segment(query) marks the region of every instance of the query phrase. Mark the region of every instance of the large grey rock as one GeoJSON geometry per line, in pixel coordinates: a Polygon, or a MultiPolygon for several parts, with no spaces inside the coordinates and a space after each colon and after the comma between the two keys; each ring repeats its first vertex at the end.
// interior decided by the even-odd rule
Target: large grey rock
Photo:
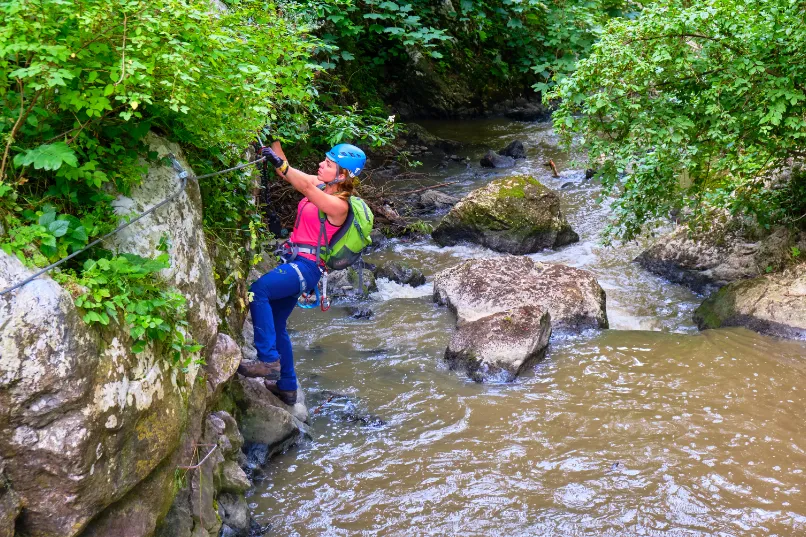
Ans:
{"type": "Polygon", "coordinates": [[[244,440],[248,442],[268,445],[269,447],[284,443],[288,440],[299,436],[301,423],[307,420],[307,412],[303,391],[299,388],[297,402],[294,406],[288,406],[283,403],[265,387],[262,379],[249,378],[238,375],[232,386],[233,395],[241,413],[239,424],[244,440]]]}
{"type": "Polygon", "coordinates": [[[797,339],[806,339],[806,265],[801,265],[782,272],[734,282],[722,288],[703,302],[694,313],[694,319],[700,329],[716,328],[730,326],[742,326],[774,336],[797,339]]]}
{"type": "Polygon", "coordinates": [[[236,535],[243,537],[247,536],[249,532],[251,518],[246,500],[243,496],[229,493],[222,493],[219,498],[218,501],[224,512],[223,523],[236,532],[236,535]]]}
{"type": "Polygon", "coordinates": [[[455,197],[438,191],[434,189],[423,192],[419,195],[418,204],[420,210],[424,213],[435,212],[448,210],[461,200],[455,197]]]}
{"type": "Polygon", "coordinates": [[[445,352],[445,358],[452,369],[466,370],[472,379],[478,382],[493,378],[507,381],[512,380],[529,365],[543,356],[548,345],[551,332],[550,314],[543,306],[520,306],[503,312],[499,312],[473,321],[459,323],[445,352]]]}
{"type": "MultiPolygon", "coordinates": [[[[208,388],[214,393],[224,380],[226,368],[212,352],[217,335],[216,294],[201,224],[201,206],[198,186],[191,181],[185,194],[105,244],[110,249],[153,257],[162,234],[169,238],[172,267],[163,271],[162,277],[188,297],[188,337],[207,346],[201,355],[215,373],[211,384],[196,381],[202,370],[194,361],[185,373],[151,345],[139,354],[132,353],[128,330],[110,326],[102,331],[84,324],[68,293],[48,277],[40,278],[0,299],[0,455],[8,481],[24,508],[16,521],[18,533],[33,537],[45,536],[104,535],[139,536],[153,533],[157,520],[166,514],[176,492],[172,484],[175,470],[200,434],[208,388]]],[[[151,166],[141,186],[133,188],[131,197],[118,199],[117,208],[122,215],[141,210],[178,189],[180,182],[172,168],[160,164],[151,166]]],[[[17,259],[0,252],[0,288],[17,282],[30,273],[17,259]]],[[[151,136],[149,146],[162,157],[171,150],[182,160],[179,147],[151,136]]]]}
{"type": "MultiPolygon", "coordinates": [[[[132,253],[145,257],[154,257],[162,253],[158,248],[164,236],[168,238],[167,245],[172,267],[164,270],[162,275],[166,282],[179,289],[186,298],[189,324],[193,327],[195,340],[204,345],[214,345],[219,320],[216,307],[216,292],[211,261],[203,231],[201,194],[196,180],[189,180],[183,194],[142,220],[128,227],[104,243],[108,248],[118,251],[132,253]]],[[[150,166],[141,184],[133,188],[130,196],[119,195],[113,204],[116,213],[123,217],[135,212],[139,213],[159,202],[178,190],[182,183],[172,166],[150,166]]],[[[192,174],[191,168],[178,145],[150,133],[147,138],[149,149],[161,158],[173,153],[185,170],[192,174]]]]}
{"type": "Polygon", "coordinates": [[[526,158],[526,154],[525,149],[522,142],[517,139],[509,144],[504,148],[497,152],[501,155],[511,157],[515,159],[522,159],[526,158]]]}
{"type": "Polygon", "coordinates": [[[196,449],[181,466],[188,466],[199,461],[204,460],[198,468],[185,469],[179,467],[177,477],[182,485],[167,515],[155,532],[155,537],[216,537],[221,527],[221,517],[216,506],[217,498],[221,492],[231,492],[236,495],[240,495],[252,485],[245,474],[234,461],[238,457],[243,440],[231,415],[223,411],[218,411],[206,416],[204,432],[196,449]]]}
{"type": "Polygon", "coordinates": [[[384,278],[398,283],[415,287],[425,284],[425,277],[420,269],[410,266],[406,263],[397,261],[388,261],[381,264],[376,270],[375,275],[379,278],[384,278]]]}
{"type": "Polygon", "coordinates": [[[502,256],[493,258],[473,259],[438,273],[434,278],[434,301],[445,305],[457,315],[459,323],[470,322],[495,314],[523,306],[540,306],[549,311],[553,330],[576,332],[586,329],[608,328],[605,293],[596,280],[593,274],[588,271],[563,265],[536,262],[527,257],[513,256],[502,256]]]}
{"type": "Polygon", "coordinates": [[[242,494],[248,490],[252,484],[246,474],[236,462],[232,461],[225,461],[221,468],[219,477],[220,483],[219,489],[224,492],[229,492],[237,494],[242,494]]]}
{"type": "Polygon", "coordinates": [[[224,334],[218,334],[212,351],[213,359],[209,360],[204,368],[208,389],[208,400],[216,400],[221,393],[225,385],[235,374],[242,358],[242,353],[240,348],[236,342],[228,335],[224,334]]]}
{"type": "Polygon", "coordinates": [[[661,237],[651,246],[639,255],[635,261],[648,270],[673,282],[683,284],[698,292],[706,292],[738,280],[756,277],[766,273],[767,267],[777,271],[790,260],[792,246],[798,246],[802,251],[806,251],[806,234],[782,228],[760,237],[738,230],[727,230],[719,226],[707,233],[702,232],[692,236],[687,226],[678,226],[674,231],[661,237]]]}
{"type": "Polygon", "coordinates": [[[515,159],[509,156],[503,155],[490,150],[481,158],[480,164],[482,167],[499,169],[502,168],[509,168],[515,166],[515,159]]]}
{"type": "Polygon", "coordinates": [[[578,236],[566,221],[560,210],[560,200],[557,194],[529,176],[516,176],[493,181],[486,186],[472,192],[455,206],[442,220],[431,235],[441,246],[454,245],[463,241],[473,242],[497,251],[515,254],[533,253],[546,248],[558,247],[579,240],[578,236]]]}
{"type": "Polygon", "coordinates": [[[15,533],[15,521],[22,509],[22,505],[20,499],[0,471],[0,537],[14,537],[15,533]]]}

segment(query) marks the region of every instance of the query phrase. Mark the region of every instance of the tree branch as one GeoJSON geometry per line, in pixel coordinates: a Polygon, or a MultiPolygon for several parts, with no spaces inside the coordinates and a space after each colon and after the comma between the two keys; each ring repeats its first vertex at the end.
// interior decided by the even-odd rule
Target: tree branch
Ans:
{"type": "Polygon", "coordinates": [[[43,90],[37,90],[27,108],[24,107],[24,88],[21,79],[17,79],[20,92],[20,114],[11,131],[9,134],[8,139],[0,166],[0,181],[4,181],[6,177],[6,169],[10,147],[14,140],[19,129],[35,105],[43,90]]]}

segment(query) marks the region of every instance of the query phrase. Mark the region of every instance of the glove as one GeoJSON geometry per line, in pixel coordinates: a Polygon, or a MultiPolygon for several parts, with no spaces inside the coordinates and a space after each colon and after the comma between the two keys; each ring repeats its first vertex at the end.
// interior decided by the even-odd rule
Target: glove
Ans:
{"type": "Polygon", "coordinates": [[[281,158],[269,147],[263,147],[261,150],[261,154],[266,160],[269,163],[275,168],[281,168],[286,162],[281,158]]]}

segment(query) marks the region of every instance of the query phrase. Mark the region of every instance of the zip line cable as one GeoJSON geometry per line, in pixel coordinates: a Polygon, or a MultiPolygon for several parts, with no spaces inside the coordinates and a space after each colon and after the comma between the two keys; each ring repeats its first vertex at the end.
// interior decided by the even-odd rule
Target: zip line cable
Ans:
{"type": "MultiPolygon", "coordinates": [[[[118,233],[129,226],[137,222],[152,213],[159,208],[174,200],[185,191],[189,177],[191,177],[186,170],[184,170],[179,162],[173,154],[167,154],[168,158],[171,160],[173,169],[177,172],[178,176],[182,181],[180,189],[141,214],[135,218],[119,226],[112,231],[95,240],[80,250],[75,252],[64,258],[40,270],[26,279],[10,287],[0,291],[0,297],[23,286],[56,267],[88,250],[113,235],[118,233]]],[[[265,157],[243,164],[222,170],[198,176],[192,176],[196,181],[239,170],[265,161],[265,157]]]]}

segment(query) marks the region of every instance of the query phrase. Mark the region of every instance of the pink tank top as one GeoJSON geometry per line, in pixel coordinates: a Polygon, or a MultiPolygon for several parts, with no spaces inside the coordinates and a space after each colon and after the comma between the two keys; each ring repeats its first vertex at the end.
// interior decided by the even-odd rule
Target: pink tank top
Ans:
{"type": "MultiPolygon", "coordinates": [[[[319,209],[305,197],[301,200],[298,206],[297,216],[294,229],[289,237],[289,241],[296,244],[302,244],[316,247],[319,240],[321,225],[319,217],[319,209]]],[[[329,243],[334,234],[340,229],[340,226],[334,226],[326,218],[325,226],[327,241],[329,243]]],[[[298,256],[316,261],[316,255],[300,252],[298,256]]]]}

